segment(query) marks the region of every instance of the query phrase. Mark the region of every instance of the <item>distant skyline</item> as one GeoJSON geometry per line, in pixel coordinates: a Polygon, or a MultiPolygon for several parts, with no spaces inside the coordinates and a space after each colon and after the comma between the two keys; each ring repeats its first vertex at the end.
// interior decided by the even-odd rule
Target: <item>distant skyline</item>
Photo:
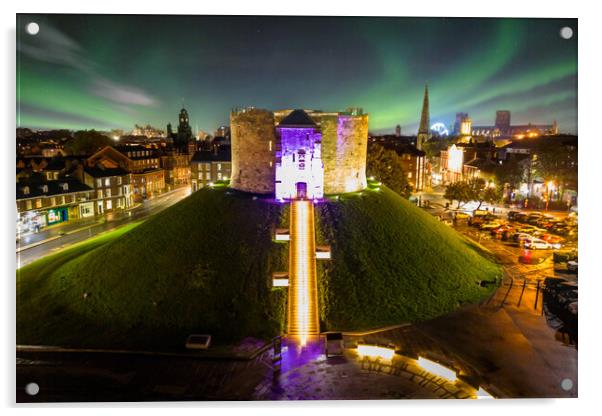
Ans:
{"type": "Polygon", "coordinates": [[[497,109],[511,110],[513,124],[550,124],[556,119],[561,132],[577,133],[577,19],[346,18],[316,17],[75,15],[17,15],[17,127],[131,130],[135,124],[149,124],[164,129],[168,122],[176,125],[180,107],[188,108],[192,128],[212,132],[221,125],[229,124],[229,114],[232,107],[251,106],[270,109],[299,108],[331,110],[360,107],[370,114],[370,132],[392,132],[399,123],[403,134],[415,134],[418,127],[425,81],[429,84],[431,121],[452,125],[456,112],[468,112],[475,125],[493,125],[497,109]],[[33,37],[24,29],[31,20],[38,23],[41,31],[33,37]],[[575,35],[567,41],[558,34],[564,25],[572,28],[575,35]]]}

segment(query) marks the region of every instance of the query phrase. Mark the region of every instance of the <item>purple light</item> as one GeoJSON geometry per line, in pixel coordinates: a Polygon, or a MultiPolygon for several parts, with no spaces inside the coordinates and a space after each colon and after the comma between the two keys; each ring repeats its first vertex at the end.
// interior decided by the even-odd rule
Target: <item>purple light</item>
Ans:
{"type": "Polygon", "coordinates": [[[282,149],[280,155],[276,160],[275,182],[276,198],[281,199],[291,199],[298,198],[317,199],[323,197],[324,168],[321,157],[321,132],[316,127],[293,127],[283,126],[278,128],[282,149]]]}

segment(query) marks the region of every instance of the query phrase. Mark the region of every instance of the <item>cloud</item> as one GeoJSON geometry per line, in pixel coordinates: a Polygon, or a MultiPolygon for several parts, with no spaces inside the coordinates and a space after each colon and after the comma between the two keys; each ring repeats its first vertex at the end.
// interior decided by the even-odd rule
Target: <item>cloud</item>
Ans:
{"type": "Polygon", "coordinates": [[[119,104],[146,106],[154,106],[157,104],[157,100],[143,91],[137,88],[113,82],[107,79],[100,77],[98,77],[93,80],[90,91],[97,96],[105,98],[119,104]]]}
{"type": "Polygon", "coordinates": [[[40,22],[40,32],[36,36],[26,35],[21,36],[17,49],[25,55],[37,60],[54,64],[62,65],[80,70],[86,72],[92,71],[94,64],[83,55],[81,46],[77,42],[47,23],[40,22]]]}
{"type": "Polygon", "coordinates": [[[95,95],[109,100],[116,104],[143,106],[154,106],[158,103],[156,99],[141,89],[131,86],[114,82],[100,75],[96,68],[96,64],[87,58],[85,51],[78,42],[71,38],[48,23],[40,22],[40,31],[38,35],[32,36],[26,34],[22,36],[17,49],[27,56],[36,60],[53,64],[61,65],[81,71],[91,78],[90,92],[95,95]]]}

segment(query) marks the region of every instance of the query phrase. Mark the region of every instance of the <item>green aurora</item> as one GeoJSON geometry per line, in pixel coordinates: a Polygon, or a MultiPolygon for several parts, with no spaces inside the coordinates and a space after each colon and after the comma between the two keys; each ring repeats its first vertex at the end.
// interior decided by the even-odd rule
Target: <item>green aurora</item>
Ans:
{"type": "Polygon", "coordinates": [[[468,112],[476,125],[492,125],[496,109],[511,109],[513,124],[558,122],[561,131],[577,133],[577,19],[340,18],[317,17],[61,15],[17,15],[17,127],[62,128],[131,129],[134,124],[150,124],[163,128],[169,122],[175,123],[180,106],[189,110],[193,127],[211,132],[220,125],[227,124],[230,108],[249,105],[273,109],[302,107],[328,110],[361,107],[370,114],[370,129],[374,132],[389,132],[399,123],[404,134],[415,134],[420,113],[424,83],[429,83],[432,122],[452,123],[456,112],[468,112]],[[571,26],[576,34],[569,40],[562,39],[558,33],[563,26],[571,26]],[[31,20],[40,24],[40,32],[34,36],[27,34],[25,27],[31,20]]]}

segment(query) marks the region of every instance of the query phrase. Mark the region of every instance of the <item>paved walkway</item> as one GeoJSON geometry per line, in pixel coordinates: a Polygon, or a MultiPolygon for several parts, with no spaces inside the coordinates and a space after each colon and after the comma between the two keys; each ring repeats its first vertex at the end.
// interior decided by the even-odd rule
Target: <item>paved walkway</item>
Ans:
{"type": "Polygon", "coordinates": [[[454,384],[417,366],[413,359],[397,355],[391,361],[358,356],[355,349],[347,347],[343,356],[327,357],[323,354],[324,347],[323,341],[308,342],[305,348],[292,344],[286,346],[283,352],[282,371],[258,385],[253,396],[253,400],[358,400],[405,399],[469,398],[475,393],[474,389],[460,382],[454,384]]]}

